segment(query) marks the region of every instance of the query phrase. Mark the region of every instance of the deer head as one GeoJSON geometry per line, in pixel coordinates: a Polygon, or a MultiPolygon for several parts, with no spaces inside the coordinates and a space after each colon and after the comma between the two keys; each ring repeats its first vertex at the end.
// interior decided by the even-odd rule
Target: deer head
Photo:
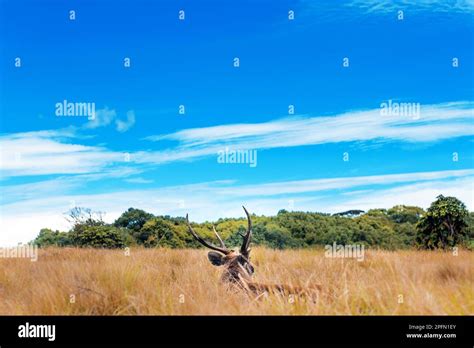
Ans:
{"type": "Polygon", "coordinates": [[[208,258],[211,263],[216,266],[224,266],[224,271],[221,279],[226,282],[237,283],[243,285],[244,281],[249,280],[254,272],[254,268],[250,261],[250,251],[249,247],[252,235],[252,223],[250,215],[244,206],[243,208],[247,216],[248,224],[246,235],[241,234],[243,241],[239,252],[231,249],[228,249],[214,227],[213,228],[215,234],[219,242],[220,246],[213,245],[196,234],[189,222],[188,215],[186,215],[186,219],[189,231],[198,242],[204,246],[212,250],[208,254],[208,258]]]}

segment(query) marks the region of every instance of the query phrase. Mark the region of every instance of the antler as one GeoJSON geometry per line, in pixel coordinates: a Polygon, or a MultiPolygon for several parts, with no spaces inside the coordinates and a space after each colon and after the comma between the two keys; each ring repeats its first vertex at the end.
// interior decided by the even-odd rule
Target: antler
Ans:
{"type": "Polygon", "coordinates": [[[212,226],[213,228],[213,230],[218,240],[219,241],[222,248],[226,248],[226,247],[223,241],[220,236],[217,232],[214,225],[212,226]]]}
{"type": "Polygon", "coordinates": [[[240,251],[241,254],[248,258],[250,253],[249,245],[250,245],[252,234],[252,223],[250,215],[244,206],[243,207],[243,208],[247,216],[248,224],[248,226],[247,233],[241,237],[243,237],[243,242],[240,251]]]}
{"type": "Polygon", "coordinates": [[[186,216],[186,220],[188,227],[189,231],[199,243],[211,249],[222,253],[225,255],[229,254],[232,250],[227,249],[224,244],[222,240],[215,230],[214,228],[214,231],[216,234],[222,247],[219,247],[207,242],[202,238],[198,236],[189,223],[188,214],[186,216]]]}

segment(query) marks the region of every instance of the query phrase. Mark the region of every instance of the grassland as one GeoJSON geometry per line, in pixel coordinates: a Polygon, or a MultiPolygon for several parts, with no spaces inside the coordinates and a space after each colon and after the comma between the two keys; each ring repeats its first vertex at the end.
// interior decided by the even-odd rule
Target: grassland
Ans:
{"type": "Polygon", "coordinates": [[[59,249],[41,249],[37,263],[26,259],[0,259],[0,315],[18,314],[45,315],[61,314],[72,315],[215,315],[219,314],[242,315],[327,315],[350,314],[356,315],[449,314],[474,314],[474,252],[460,250],[458,257],[449,252],[409,251],[366,251],[364,261],[325,258],[322,250],[291,250],[279,251],[255,248],[252,252],[253,262],[256,268],[255,281],[267,283],[281,283],[302,286],[320,284],[324,288],[312,302],[306,298],[290,298],[284,295],[272,295],[255,298],[241,292],[229,290],[219,282],[221,269],[210,264],[204,250],[151,249],[132,249],[128,257],[121,250],[59,249]]]}

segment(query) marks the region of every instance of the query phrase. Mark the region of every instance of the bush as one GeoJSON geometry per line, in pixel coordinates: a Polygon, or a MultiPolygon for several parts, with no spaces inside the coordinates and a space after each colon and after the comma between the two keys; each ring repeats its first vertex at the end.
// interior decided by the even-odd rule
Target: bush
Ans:
{"type": "Polygon", "coordinates": [[[43,228],[35,239],[32,243],[39,247],[56,246],[63,247],[71,245],[72,241],[69,233],[65,232],[55,231],[47,228],[43,228]]]}
{"type": "Polygon", "coordinates": [[[124,239],[123,234],[118,228],[111,226],[104,225],[102,226],[77,226],[73,232],[71,232],[74,245],[82,247],[105,248],[122,248],[126,246],[124,239]]]}
{"type": "Polygon", "coordinates": [[[137,232],[143,227],[146,222],[154,217],[154,215],[146,212],[142,210],[133,208],[130,208],[120,216],[113,224],[117,227],[123,227],[137,232]]]}
{"type": "Polygon", "coordinates": [[[134,236],[138,243],[143,245],[146,247],[150,247],[165,246],[174,248],[181,247],[185,247],[184,241],[180,238],[180,234],[177,233],[177,229],[171,221],[160,218],[153,218],[148,220],[138,232],[134,233],[134,236]]]}

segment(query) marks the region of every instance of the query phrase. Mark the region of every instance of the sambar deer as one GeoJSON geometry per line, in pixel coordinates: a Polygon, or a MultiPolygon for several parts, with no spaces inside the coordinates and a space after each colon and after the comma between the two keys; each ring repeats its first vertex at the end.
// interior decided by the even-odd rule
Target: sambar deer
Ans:
{"type": "Polygon", "coordinates": [[[250,260],[250,244],[252,237],[252,222],[251,217],[245,207],[243,207],[248,221],[248,227],[245,236],[241,234],[243,241],[239,253],[232,249],[227,248],[225,244],[213,226],[213,230],[219,242],[220,247],[206,241],[195,232],[189,222],[187,213],[186,220],[189,231],[198,242],[204,246],[212,250],[208,254],[208,258],[211,263],[216,266],[223,266],[224,270],[221,279],[224,283],[236,286],[249,292],[259,295],[266,293],[280,293],[290,295],[311,295],[316,291],[322,290],[319,285],[314,285],[305,288],[288,285],[273,285],[256,283],[251,280],[254,271],[254,267],[250,260]]]}

